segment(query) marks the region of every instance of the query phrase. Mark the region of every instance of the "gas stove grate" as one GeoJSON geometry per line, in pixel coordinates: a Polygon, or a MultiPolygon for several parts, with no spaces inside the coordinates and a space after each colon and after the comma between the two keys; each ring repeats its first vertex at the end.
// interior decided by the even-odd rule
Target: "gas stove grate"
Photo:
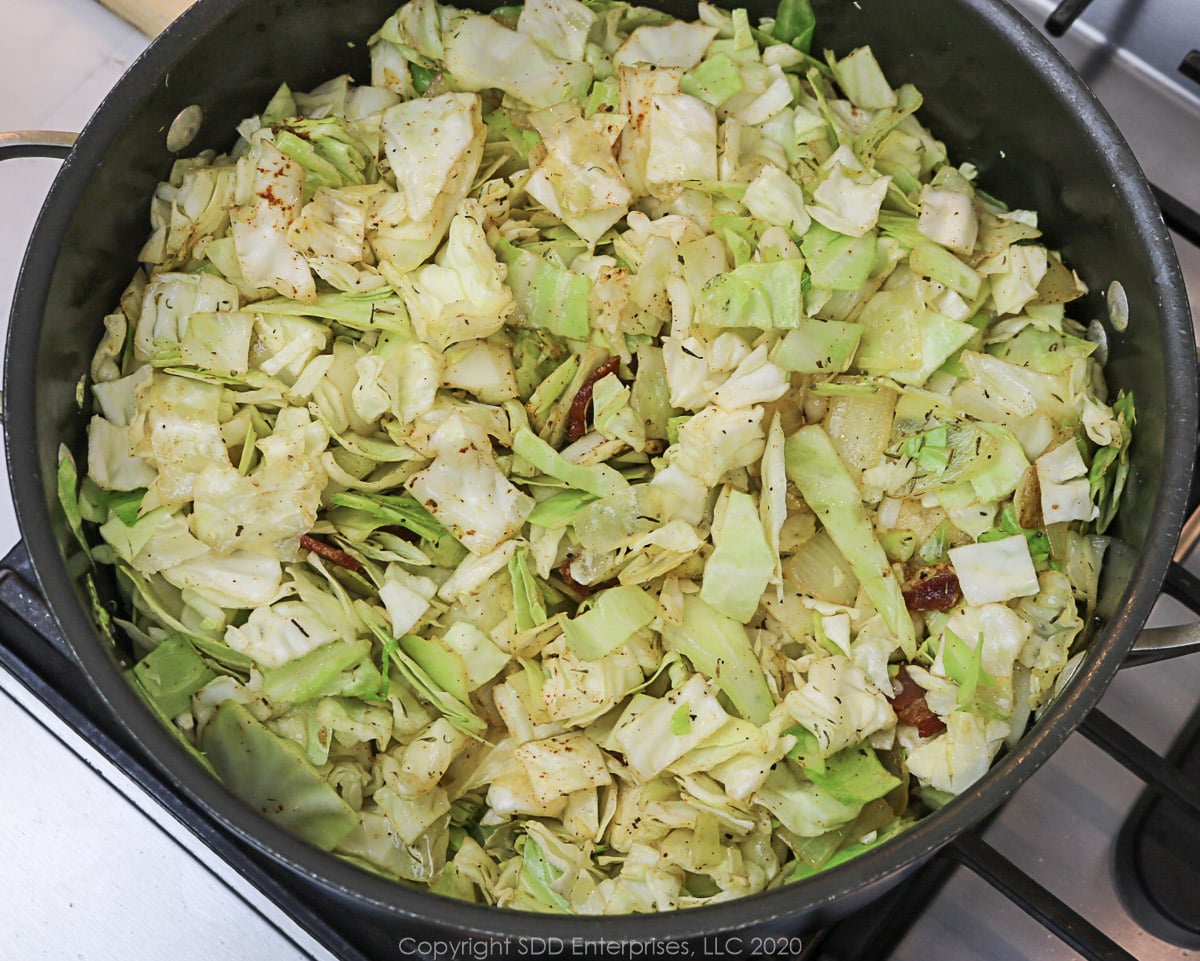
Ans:
{"type": "Polygon", "coordinates": [[[1144,790],[1117,838],[1115,879],[1119,893],[1132,916],[1153,935],[1186,948],[1200,949],[1200,907],[1195,894],[1200,888],[1200,816],[1195,805],[1196,785],[1200,783],[1200,709],[1196,710],[1167,755],[1173,777],[1181,782],[1190,803],[1181,803],[1174,793],[1144,790]]]}
{"type": "Polygon", "coordinates": [[[1170,194],[1152,186],[1153,192],[1162,212],[1166,225],[1181,237],[1193,245],[1200,246],[1200,213],[1186,205],[1170,194]]]}
{"type": "Polygon", "coordinates": [[[1092,0],[1062,0],[1048,18],[1046,22],[1046,30],[1051,36],[1058,37],[1063,36],[1079,17],[1091,4],[1092,0]]]}
{"type": "Polygon", "coordinates": [[[1195,83],[1200,84],[1200,50],[1192,49],[1185,57],[1178,68],[1180,73],[1187,78],[1195,83]]]}
{"type": "MultiPolygon", "coordinates": [[[[1200,213],[1169,193],[1152,185],[1153,192],[1161,208],[1166,225],[1188,242],[1200,247],[1200,213]]],[[[1094,0],[1061,0],[1044,22],[1045,30],[1052,37],[1061,38],[1091,5],[1094,0]]],[[[1192,49],[1183,57],[1176,70],[1183,78],[1200,87],[1200,49],[1192,49]]]]}

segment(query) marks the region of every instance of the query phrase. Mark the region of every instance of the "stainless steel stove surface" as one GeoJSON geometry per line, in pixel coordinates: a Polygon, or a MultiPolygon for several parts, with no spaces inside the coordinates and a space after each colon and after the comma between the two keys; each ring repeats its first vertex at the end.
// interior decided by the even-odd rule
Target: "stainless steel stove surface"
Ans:
{"type": "MultiPolygon", "coordinates": [[[[0,945],[0,955],[29,961],[79,958],[88,961],[331,960],[335,955],[224,863],[9,674],[0,668],[0,945]]],[[[1010,801],[983,834],[984,839],[1140,960],[1163,961],[1200,956],[1147,933],[1126,911],[1111,882],[1114,839],[1144,784],[1078,733],[1010,801]]],[[[1200,41],[1200,5],[1194,0],[1097,0],[1057,44],[1107,105],[1155,185],[1194,209],[1200,209],[1200,85],[1177,72],[1177,66],[1200,41]]],[[[0,129],[48,128],[78,129],[148,40],[91,0],[0,0],[0,129]]],[[[960,869],[931,901],[889,957],[898,960],[1058,961],[1081,956],[974,874],[960,869]]],[[[1122,671],[1101,703],[1103,712],[1155,750],[1164,751],[1200,701],[1200,655],[1122,671]]],[[[0,243],[0,317],[6,318],[18,265],[35,216],[57,166],[48,161],[11,161],[0,168],[0,193],[8,219],[0,243]]],[[[1200,315],[1200,248],[1182,242],[1178,245],[1195,314],[1200,315]]],[[[0,551],[19,540],[5,483],[0,480],[0,551]]],[[[1165,596],[1152,622],[1179,623],[1196,618],[1165,596]]],[[[1019,11],[1041,24],[1055,7],[1045,0],[1014,0],[1019,11]]],[[[389,960],[413,954],[401,944],[389,960]]],[[[1188,566],[1200,573],[1200,550],[1188,566]]]]}

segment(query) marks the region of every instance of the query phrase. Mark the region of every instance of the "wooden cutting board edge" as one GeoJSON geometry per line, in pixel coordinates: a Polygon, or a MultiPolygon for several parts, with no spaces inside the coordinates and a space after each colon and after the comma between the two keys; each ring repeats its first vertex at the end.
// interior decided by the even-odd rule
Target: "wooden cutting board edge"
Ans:
{"type": "Polygon", "coordinates": [[[195,0],[99,0],[103,5],[136,27],[148,36],[154,37],[189,7],[195,0]]]}

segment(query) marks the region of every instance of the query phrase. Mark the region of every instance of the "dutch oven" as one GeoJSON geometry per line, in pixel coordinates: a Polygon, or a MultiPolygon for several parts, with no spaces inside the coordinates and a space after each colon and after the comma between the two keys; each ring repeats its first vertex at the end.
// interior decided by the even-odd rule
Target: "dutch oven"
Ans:
{"type": "MultiPolygon", "coordinates": [[[[1128,326],[1108,326],[1108,386],[1134,391],[1138,414],[1131,473],[1102,584],[1101,622],[1085,661],[1069,685],[1020,742],[968,791],[900,836],[847,863],[781,889],[706,908],[615,918],[545,916],[464,903],[388,881],[328,855],[263,819],[202,769],[147,709],[121,674],[123,653],[102,639],[69,560],[73,543],[56,498],[57,450],[64,441],[83,458],[86,418],[76,394],[102,330],[101,320],[117,301],[148,231],[148,201],[176,158],[171,148],[228,150],[236,123],[262,108],[281,81],[305,90],[340,72],[369,77],[366,38],[394,10],[397,0],[201,0],[154,41],[103,102],[74,144],[11,139],[0,145],[2,153],[66,156],[36,224],[16,287],[4,375],[4,425],[12,490],[25,544],[61,634],[116,721],[153,761],[170,788],[280,867],[320,891],[331,910],[351,909],[399,932],[414,926],[494,937],[647,941],[690,938],[786,922],[795,930],[828,921],[877,897],[993,811],[1058,748],[1094,705],[1136,640],[1161,587],[1186,511],[1196,435],[1197,381],[1192,324],[1179,265],[1153,195],[1127,145],[1084,83],[1032,27],[1001,0],[812,0],[819,22],[813,49],[849,50],[870,43],[892,83],[914,83],[926,98],[921,116],[957,160],[977,165],[981,187],[1013,205],[1037,210],[1049,246],[1060,250],[1093,291],[1073,313],[1082,320],[1107,317],[1104,292],[1118,280],[1128,301],[1128,326]]],[[[669,12],[691,19],[695,10],[664,0],[669,12]]],[[[750,2],[751,18],[773,13],[773,5],[750,2]]]]}

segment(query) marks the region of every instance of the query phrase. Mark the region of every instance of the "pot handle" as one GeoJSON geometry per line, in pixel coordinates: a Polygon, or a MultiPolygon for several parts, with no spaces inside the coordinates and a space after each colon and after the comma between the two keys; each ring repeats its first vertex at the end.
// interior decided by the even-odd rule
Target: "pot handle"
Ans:
{"type": "Polygon", "coordinates": [[[25,157],[35,157],[51,159],[66,159],[78,137],[77,133],[63,131],[41,130],[17,131],[0,132],[0,161],[25,157]]]}
{"type": "Polygon", "coordinates": [[[1131,667],[1200,652],[1200,623],[1144,629],[1123,662],[1122,667],[1131,667]]]}

